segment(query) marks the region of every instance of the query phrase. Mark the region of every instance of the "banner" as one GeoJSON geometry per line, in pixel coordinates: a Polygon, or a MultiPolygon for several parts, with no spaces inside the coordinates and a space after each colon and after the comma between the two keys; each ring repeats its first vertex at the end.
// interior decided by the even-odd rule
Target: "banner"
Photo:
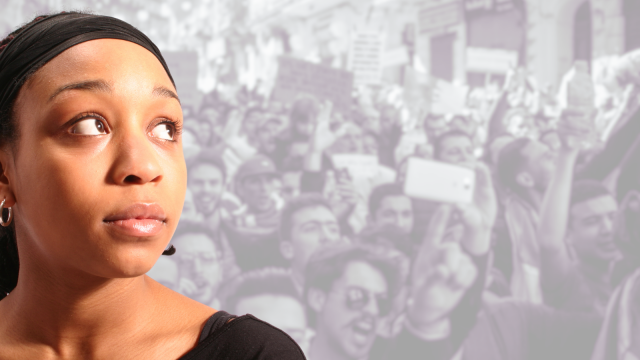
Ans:
{"type": "Polygon", "coordinates": [[[466,54],[466,64],[467,72],[493,73],[500,74],[505,74],[511,69],[515,68],[518,64],[519,55],[517,51],[504,50],[500,49],[479,48],[475,47],[468,47],[466,54]]]}
{"type": "Polygon", "coordinates": [[[273,100],[285,102],[290,102],[294,100],[301,94],[305,94],[314,96],[321,100],[328,100],[332,101],[335,107],[344,110],[349,110],[352,102],[352,95],[354,79],[353,73],[343,70],[337,69],[324,65],[312,63],[307,61],[285,56],[281,56],[278,60],[278,70],[273,91],[271,96],[273,100]]]}
{"type": "Polygon", "coordinates": [[[464,0],[464,8],[467,19],[481,16],[493,13],[500,12],[505,12],[511,10],[517,6],[518,0],[464,0]]]}
{"type": "Polygon", "coordinates": [[[457,25],[463,21],[463,11],[461,5],[458,1],[456,1],[443,4],[431,5],[421,8],[419,14],[419,32],[424,33],[435,32],[443,30],[450,26],[457,25]]]}

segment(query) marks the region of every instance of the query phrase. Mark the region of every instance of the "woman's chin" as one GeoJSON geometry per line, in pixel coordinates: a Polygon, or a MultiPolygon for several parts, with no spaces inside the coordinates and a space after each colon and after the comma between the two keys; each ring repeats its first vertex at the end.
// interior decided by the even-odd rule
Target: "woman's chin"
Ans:
{"type": "Polygon", "coordinates": [[[100,268],[107,270],[106,278],[131,278],[138,277],[147,273],[155,264],[158,258],[158,253],[154,251],[124,251],[112,254],[104,259],[105,263],[100,268]]]}

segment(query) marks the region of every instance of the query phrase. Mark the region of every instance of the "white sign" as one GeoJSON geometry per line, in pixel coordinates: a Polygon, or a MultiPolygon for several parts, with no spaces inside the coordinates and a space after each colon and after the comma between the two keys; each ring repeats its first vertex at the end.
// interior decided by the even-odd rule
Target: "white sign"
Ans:
{"type": "Polygon", "coordinates": [[[408,49],[403,46],[398,48],[391,50],[385,52],[382,61],[382,65],[384,68],[394,66],[406,65],[409,61],[408,49]]]}
{"type": "Polygon", "coordinates": [[[375,175],[379,165],[378,156],[358,154],[333,154],[332,158],[334,166],[338,169],[347,169],[352,177],[353,178],[371,177],[375,175]]]}
{"type": "Polygon", "coordinates": [[[382,57],[383,43],[381,34],[376,32],[359,32],[354,35],[352,43],[349,60],[349,66],[354,75],[354,84],[359,85],[373,85],[381,83],[382,75],[382,57]]]}
{"type": "Polygon", "coordinates": [[[435,114],[459,114],[466,106],[467,100],[467,96],[469,92],[469,86],[462,86],[450,83],[446,81],[438,79],[435,84],[433,92],[433,102],[431,112],[435,114]]]}
{"type": "Polygon", "coordinates": [[[516,67],[518,63],[518,52],[506,50],[497,49],[477,48],[469,47],[466,54],[467,58],[467,72],[495,73],[504,74],[510,69],[516,67]]]}

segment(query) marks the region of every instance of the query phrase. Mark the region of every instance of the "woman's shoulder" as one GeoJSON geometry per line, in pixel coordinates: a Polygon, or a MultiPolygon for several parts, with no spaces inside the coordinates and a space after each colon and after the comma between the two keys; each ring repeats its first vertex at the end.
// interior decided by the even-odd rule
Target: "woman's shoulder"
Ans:
{"type": "Polygon", "coordinates": [[[246,360],[253,359],[304,360],[305,356],[294,340],[281,330],[249,314],[238,317],[233,316],[221,311],[212,316],[205,326],[200,341],[195,348],[183,356],[179,360],[198,360],[221,359],[246,360]]]}

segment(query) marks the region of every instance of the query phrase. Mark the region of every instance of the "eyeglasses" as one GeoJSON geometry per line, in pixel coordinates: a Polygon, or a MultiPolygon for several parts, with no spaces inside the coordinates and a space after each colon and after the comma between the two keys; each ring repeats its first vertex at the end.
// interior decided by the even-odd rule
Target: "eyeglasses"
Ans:
{"type": "Polygon", "coordinates": [[[358,311],[364,308],[375,298],[379,311],[379,315],[384,317],[384,316],[388,315],[391,309],[391,301],[386,294],[374,294],[362,288],[355,286],[353,286],[346,289],[345,296],[346,306],[351,310],[358,311]]]}

